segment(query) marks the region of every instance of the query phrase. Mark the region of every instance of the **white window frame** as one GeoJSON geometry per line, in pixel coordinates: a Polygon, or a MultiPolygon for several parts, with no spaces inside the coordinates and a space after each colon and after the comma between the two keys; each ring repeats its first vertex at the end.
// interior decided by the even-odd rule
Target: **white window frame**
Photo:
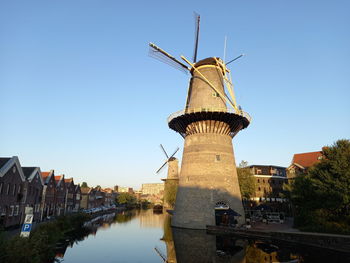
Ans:
{"type": "Polygon", "coordinates": [[[16,205],[14,211],[14,216],[18,216],[19,212],[19,205],[16,205]]]}
{"type": "Polygon", "coordinates": [[[14,207],[12,204],[10,207],[10,211],[9,216],[11,216],[12,217],[14,213],[14,207]]]}

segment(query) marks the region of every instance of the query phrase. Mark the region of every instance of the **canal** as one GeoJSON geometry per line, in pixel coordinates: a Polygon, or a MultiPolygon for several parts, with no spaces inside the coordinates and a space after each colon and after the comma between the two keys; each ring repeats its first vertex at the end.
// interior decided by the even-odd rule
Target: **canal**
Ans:
{"type": "Polygon", "coordinates": [[[136,210],[128,211],[117,214],[113,213],[98,217],[85,224],[89,231],[77,240],[68,241],[59,247],[56,254],[59,261],[67,263],[107,263],[111,262],[130,263],[140,262],[145,263],[167,262],[172,263],[195,263],[208,262],[222,263],[226,262],[243,263],[276,262],[350,262],[348,255],[342,255],[336,252],[321,250],[307,247],[265,243],[257,240],[247,240],[221,236],[207,235],[205,231],[178,229],[170,228],[170,216],[166,214],[157,214],[150,210],[136,210]]]}

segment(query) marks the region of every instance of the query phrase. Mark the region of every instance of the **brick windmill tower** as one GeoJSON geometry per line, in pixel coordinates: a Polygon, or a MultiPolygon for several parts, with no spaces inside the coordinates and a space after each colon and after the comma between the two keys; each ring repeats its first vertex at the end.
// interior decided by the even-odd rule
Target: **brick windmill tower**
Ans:
{"type": "Polygon", "coordinates": [[[199,24],[200,18],[198,14],[196,18],[195,50],[192,63],[182,55],[183,63],[150,42],[150,55],[186,72],[190,72],[191,76],[186,102],[184,109],[171,115],[168,119],[169,127],[180,134],[185,140],[178,188],[172,225],[178,227],[196,229],[206,229],[206,225],[213,225],[221,223],[218,211],[227,210],[227,214],[234,215],[239,224],[244,223],[244,215],[232,143],[232,138],[242,129],[246,128],[250,122],[250,116],[237,105],[234,94],[231,80],[230,71],[227,67],[228,64],[241,57],[242,55],[226,63],[218,57],[209,57],[197,62],[197,54],[199,34],[199,24]]]}

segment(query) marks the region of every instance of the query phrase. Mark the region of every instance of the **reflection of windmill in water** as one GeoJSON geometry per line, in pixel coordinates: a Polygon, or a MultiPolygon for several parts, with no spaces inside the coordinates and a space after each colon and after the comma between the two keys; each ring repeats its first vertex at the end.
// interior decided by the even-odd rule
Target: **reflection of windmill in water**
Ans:
{"type": "Polygon", "coordinates": [[[186,72],[191,72],[191,77],[186,102],[185,109],[171,115],[168,119],[169,127],[179,133],[185,139],[178,190],[176,200],[174,215],[172,219],[172,226],[197,229],[205,229],[207,225],[215,225],[215,207],[217,203],[224,204],[242,216],[238,219],[238,223],[244,223],[244,213],[238,181],[232,143],[232,138],[242,129],[246,128],[250,122],[250,118],[248,114],[242,111],[241,107],[237,105],[234,94],[231,80],[230,71],[226,66],[234,60],[227,63],[217,57],[206,58],[197,62],[197,54],[199,34],[199,15],[196,19],[195,49],[192,63],[182,55],[181,57],[185,63],[179,61],[155,45],[150,42],[150,55],[186,72]]]}
{"type": "Polygon", "coordinates": [[[178,159],[174,157],[177,152],[179,148],[176,149],[173,154],[169,156],[161,143],[160,146],[162,150],[166,157],[166,159],[164,163],[156,172],[158,174],[162,171],[165,166],[168,165],[167,179],[162,179],[163,182],[164,180],[164,207],[167,208],[172,208],[173,206],[173,202],[176,200],[172,201],[172,200],[176,195],[177,188],[179,179],[178,174],[178,159]]]}

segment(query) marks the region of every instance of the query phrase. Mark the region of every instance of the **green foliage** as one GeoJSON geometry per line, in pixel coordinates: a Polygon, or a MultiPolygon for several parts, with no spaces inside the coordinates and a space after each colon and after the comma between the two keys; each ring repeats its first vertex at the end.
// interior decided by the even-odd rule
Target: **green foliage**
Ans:
{"type": "Polygon", "coordinates": [[[55,258],[55,252],[56,244],[61,240],[66,240],[73,231],[79,231],[83,226],[84,222],[88,220],[91,216],[84,214],[77,214],[73,215],[60,217],[55,221],[43,223],[32,232],[29,238],[24,238],[17,236],[10,239],[6,240],[0,236],[0,262],[15,263],[40,263],[53,262],[55,258]]]}
{"type": "Polygon", "coordinates": [[[149,208],[151,203],[147,200],[141,200],[139,203],[139,207],[142,209],[148,209],[149,208]]]}
{"type": "Polygon", "coordinates": [[[295,178],[291,185],[287,187],[292,202],[296,210],[295,221],[295,225],[301,229],[311,231],[329,232],[338,233],[350,233],[350,140],[339,140],[332,147],[323,147],[323,152],[324,158],[318,163],[309,169],[307,173],[299,175],[295,178]]]}
{"type": "Polygon", "coordinates": [[[178,186],[178,181],[176,180],[167,180],[165,183],[165,193],[164,198],[167,203],[172,207],[174,207],[176,199],[176,197],[178,186]]]}
{"type": "Polygon", "coordinates": [[[129,193],[120,193],[117,197],[116,199],[116,203],[120,205],[124,205],[128,208],[132,208],[136,206],[137,202],[137,200],[135,196],[129,193]]]}
{"type": "Polygon", "coordinates": [[[87,188],[88,186],[87,182],[83,182],[81,185],[82,188],[87,188]]]}
{"type": "Polygon", "coordinates": [[[251,175],[250,170],[247,166],[247,162],[246,162],[243,164],[242,164],[243,160],[240,165],[244,165],[242,168],[237,168],[237,172],[239,183],[241,194],[243,199],[249,199],[254,196],[256,190],[256,186],[255,181],[253,175],[251,175]]]}

